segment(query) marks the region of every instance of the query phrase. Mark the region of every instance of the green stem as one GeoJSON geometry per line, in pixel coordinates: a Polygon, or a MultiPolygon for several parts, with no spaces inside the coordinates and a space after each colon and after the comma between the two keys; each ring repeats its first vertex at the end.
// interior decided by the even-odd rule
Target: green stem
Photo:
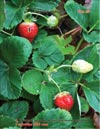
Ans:
{"type": "Polygon", "coordinates": [[[13,28],[15,29],[13,29],[11,34],[13,35],[16,29],[16,27],[13,28]]]}
{"type": "Polygon", "coordinates": [[[80,86],[85,87],[85,85],[81,83],[78,83],[80,86]]]}
{"type": "Polygon", "coordinates": [[[7,32],[2,30],[1,32],[7,35],[11,36],[13,35],[7,32]]]}
{"type": "Polygon", "coordinates": [[[61,36],[63,37],[63,33],[60,27],[59,26],[57,27],[59,31],[61,36]]]}
{"type": "Polygon", "coordinates": [[[19,9],[20,7],[21,9],[23,2],[24,1],[20,1],[19,9]]]}
{"type": "Polygon", "coordinates": [[[81,73],[79,78],[78,81],[79,83],[82,78],[83,74],[81,73]]]}
{"type": "Polygon", "coordinates": [[[47,71],[36,68],[33,67],[33,69],[37,70],[41,72],[46,73],[46,72],[47,71]]]}
{"type": "Polygon", "coordinates": [[[90,29],[87,33],[90,33],[100,21],[99,19],[90,29]]]}
{"type": "Polygon", "coordinates": [[[59,91],[60,93],[61,91],[61,90],[57,83],[56,83],[50,75],[48,75],[49,80],[53,82],[57,87],[59,91]]]}
{"type": "Polygon", "coordinates": [[[43,25],[42,25],[38,28],[41,29],[45,26],[43,25]]]}
{"type": "Polygon", "coordinates": [[[66,36],[75,31],[76,29],[77,28],[74,29],[69,31],[64,34],[64,36],[66,36]]]}
{"type": "Polygon", "coordinates": [[[64,18],[68,16],[69,15],[65,14],[61,16],[60,19],[64,18]]]}
{"type": "Polygon", "coordinates": [[[82,43],[84,39],[82,38],[81,38],[76,48],[75,53],[76,54],[82,43]]]}
{"type": "Polygon", "coordinates": [[[58,67],[54,70],[57,70],[61,68],[68,67],[73,67],[70,65],[62,65],[58,67]]]}
{"type": "Polygon", "coordinates": [[[47,19],[47,17],[39,13],[32,12],[28,12],[23,15],[26,15],[31,14],[43,17],[46,21],[47,19]]]}

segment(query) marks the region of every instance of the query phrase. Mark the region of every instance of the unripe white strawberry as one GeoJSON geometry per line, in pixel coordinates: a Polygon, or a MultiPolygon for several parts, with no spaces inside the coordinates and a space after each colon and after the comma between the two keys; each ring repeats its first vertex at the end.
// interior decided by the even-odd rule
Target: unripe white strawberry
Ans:
{"type": "Polygon", "coordinates": [[[72,65],[72,70],[78,73],[83,73],[84,74],[89,72],[93,70],[93,65],[84,60],[78,59],[80,60],[75,60],[72,65]]]}

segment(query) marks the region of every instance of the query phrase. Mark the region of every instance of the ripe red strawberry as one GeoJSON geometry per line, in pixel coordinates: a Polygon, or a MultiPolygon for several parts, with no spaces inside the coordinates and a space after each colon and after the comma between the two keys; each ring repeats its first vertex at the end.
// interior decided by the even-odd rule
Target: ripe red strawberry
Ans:
{"type": "Polygon", "coordinates": [[[74,102],[73,98],[72,97],[69,92],[64,91],[64,92],[59,93],[55,96],[54,101],[55,105],[58,107],[66,110],[69,111],[72,109],[74,102]]]}
{"type": "Polygon", "coordinates": [[[24,23],[20,23],[18,27],[18,32],[21,36],[27,38],[31,43],[33,40],[37,35],[38,31],[38,27],[36,23],[32,22],[22,22],[24,23]]]}

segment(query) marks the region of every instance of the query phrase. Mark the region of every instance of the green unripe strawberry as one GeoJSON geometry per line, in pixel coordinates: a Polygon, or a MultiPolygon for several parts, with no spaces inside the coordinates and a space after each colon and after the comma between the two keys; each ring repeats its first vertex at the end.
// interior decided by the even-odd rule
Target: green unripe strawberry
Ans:
{"type": "Polygon", "coordinates": [[[56,27],[57,26],[59,21],[58,22],[58,18],[53,15],[52,14],[49,18],[48,16],[47,23],[50,28],[56,27]]]}

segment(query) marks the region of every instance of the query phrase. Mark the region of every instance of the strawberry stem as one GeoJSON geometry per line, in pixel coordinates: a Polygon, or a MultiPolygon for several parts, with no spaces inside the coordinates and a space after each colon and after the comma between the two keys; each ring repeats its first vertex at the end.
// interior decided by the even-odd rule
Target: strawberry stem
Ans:
{"type": "Polygon", "coordinates": [[[64,18],[68,16],[69,15],[65,14],[61,16],[60,19],[64,18]]]}
{"type": "Polygon", "coordinates": [[[79,78],[78,81],[79,83],[82,78],[83,74],[81,73],[79,78]]]}
{"type": "Polygon", "coordinates": [[[86,87],[84,84],[80,83],[77,84],[81,85],[79,86],[86,87]]]}
{"type": "Polygon", "coordinates": [[[99,25],[100,21],[99,19],[90,29],[87,33],[89,34],[97,25],[98,23],[99,25]]]}
{"type": "Polygon", "coordinates": [[[33,68],[32,66],[32,68],[41,72],[46,73],[45,70],[40,69],[36,68],[33,68]]]}
{"type": "Polygon", "coordinates": [[[61,91],[61,90],[59,86],[50,75],[48,75],[49,81],[52,81],[57,87],[59,91],[60,93],[61,91]]]}
{"type": "Polygon", "coordinates": [[[63,33],[60,27],[59,26],[57,27],[59,31],[61,36],[63,37],[63,33]]]}
{"type": "Polygon", "coordinates": [[[1,32],[7,35],[11,36],[13,35],[7,32],[2,30],[1,32]]]}
{"type": "Polygon", "coordinates": [[[73,67],[70,65],[62,65],[58,67],[54,70],[56,71],[61,68],[68,67],[73,67]]]}
{"type": "Polygon", "coordinates": [[[77,27],[65,33],[64,36],[66,36],[76,31],[80,31],[81,30],[80,26],[77,27]]]}
{"type": "Polygon", "coordinates": [[[43,17],[46,21],[47,19],[47,17],[42,14],[33,12],[28,12],[23,15],[26,15],[31,14],[43,17]]]}
{"type": "Polygon", "coordinates": [[[79,41],[74,54],[76,54],[80,47],[84,39],[82,38],[81,37],[80,41],[79,41]]]}

